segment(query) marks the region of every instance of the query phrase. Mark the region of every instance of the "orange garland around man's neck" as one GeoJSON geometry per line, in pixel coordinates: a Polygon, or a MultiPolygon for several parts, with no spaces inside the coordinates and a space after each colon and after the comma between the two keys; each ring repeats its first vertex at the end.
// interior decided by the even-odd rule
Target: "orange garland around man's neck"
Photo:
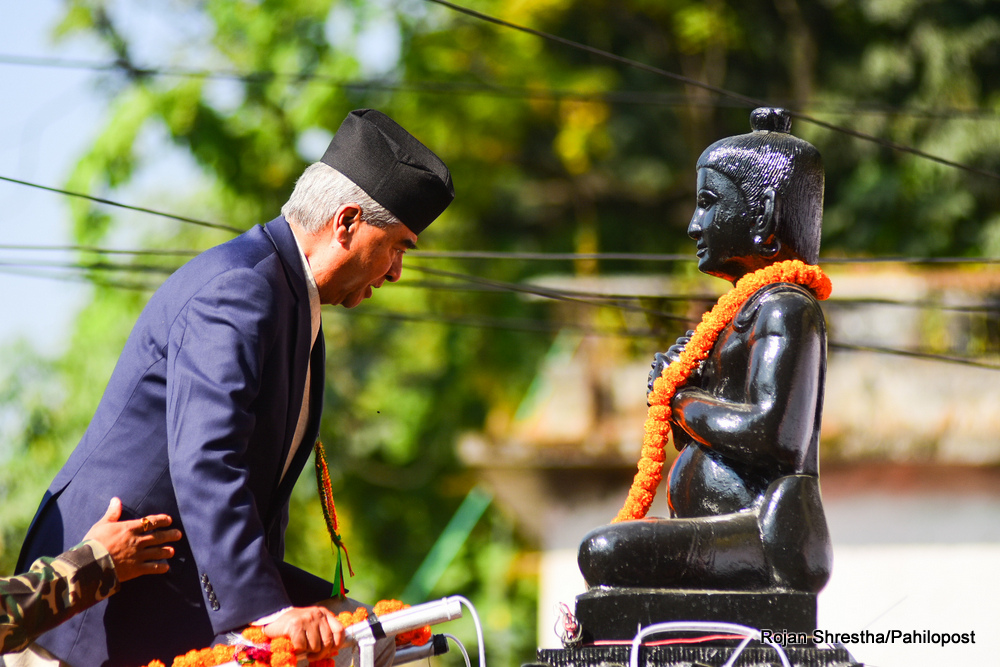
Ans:
{"type": "Polygon", "coordinates": [[[829,279],[818,266],[806,264],[798,260],[789,260],[776,263],[746,275],[706,313],[677,361],[668,365],[656,380],[648,398],[649,407],[644,429],[644,439],[637,471],[625,503],[613,522],[640,519],[646,516],[661,480],[666,446],[670,436],[671,401],[678,388],[682,386],[702,361],[707,358],[719,335],[751,295],[768,284],[783,282],[800,284],[812,291],[818,300],[825,300],[830,294],[832,287],[829,279]]]}

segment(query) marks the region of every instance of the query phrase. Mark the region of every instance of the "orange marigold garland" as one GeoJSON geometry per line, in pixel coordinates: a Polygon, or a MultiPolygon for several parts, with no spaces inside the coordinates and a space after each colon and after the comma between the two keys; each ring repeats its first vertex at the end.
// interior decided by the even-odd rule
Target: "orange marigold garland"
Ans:
{"type": "MultiPolygon", "coordinates": [[[[223,644],[200,650],[192,650],[175,658],[169,667],[214,667],[235,661],[244,667],[296,667],[298,660],[291,641],[288,637],[268,638],[262,627],[251,626],[244,629],[240,634],[245,643],[227,645],[223,644]]],[[[426,644],[432,638],[431,626],[424,627],[396,635],[394,643],[398,646],[409,644],[419,646],[426,644]]],[[[359,607],[353,612],[340,612],[336,619],[345,627],[366,621],[370,612],[364,607],[359,607]]],[[[411,606],[398,600],[382,600],[374,605],[373,610],[376,616],[388,614],[411,606]]],[[[333,658],[309,662],[309,667],[336,667],[333,658]]],[[[162,661],[154,660],[144,667],[166,667],[162,661]]]]}
{"type": "MultiPolygon", "coordinates": [[[[432,634],[430,626],[425,626],[407,632],[397,634],[395,640],[395,645],[400,646],[411,644],[417,646],[425,645],[431,638],[432,634]]],[[[391,600],[381,600],[373,606],[373,610],[377,617],[405,609],[411,606],[398,600],[389,599],[391,600]]]]}
{"type": "Polygon", "coordinates": [[[318,489],[325,521],[337,558],[334,580],[334,585],[340,597],[345,597],[348,591],[345,586],[342,560],[346,560],[349,573],[353,578],[354,574],[347,550],[338,532],[339,526],[333,498],[331,482],[327,465],[325,451],[321,441],[317,440],[314,447],[315,463],[318,489]]]}
{"type": "Polygon", "coordinates": [[[728,293],[722,296],[711,310],[705,314],[678,360],[668,365],[655,381],[648,398],[649,405],[638,469],[626,500],[613,522],[640,519],[646,516],[661,480],[666,447],[670,436],[671,401],[676,392],[708,356],[720,333],[731,321],[750,296],[766,285],[780,282],[800,284],[812,291],[819,301],[828,298],[832,290],[831,282],[819,267],[795,259],[776,263],[743,276],[728,293]]]}

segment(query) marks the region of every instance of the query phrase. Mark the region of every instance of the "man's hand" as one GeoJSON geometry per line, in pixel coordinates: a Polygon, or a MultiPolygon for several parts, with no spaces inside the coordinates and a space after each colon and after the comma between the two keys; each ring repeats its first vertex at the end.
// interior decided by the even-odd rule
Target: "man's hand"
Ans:
{"type": "Polygon", "coordinates": [[[171,517],[165,514],[151,515],[140,519],[118,522],[122,509],[121,500],[116,497],[111,499],[105,515],[93,525],[84,538],[97,540],[108,550],[114,563],[117,579],[122,582],[147,574],[161,574],[169,571],[169,565],[164,560],[174,555],[174,548],[163,544],[181,539],[181,532],[175,529],[163,530],[172,523],[171,517]]]}
{"type": "Polygon", "coordinates": [[[270,638],[285,636],[290,638],[297,653],[306,653],[309,660],[313,661],[333,657],[341,646],[344,638],[344,628],[331,611],[321,606],[291,608],[282,614],[274,621],[264,626],[264,633],[270,638]]]}

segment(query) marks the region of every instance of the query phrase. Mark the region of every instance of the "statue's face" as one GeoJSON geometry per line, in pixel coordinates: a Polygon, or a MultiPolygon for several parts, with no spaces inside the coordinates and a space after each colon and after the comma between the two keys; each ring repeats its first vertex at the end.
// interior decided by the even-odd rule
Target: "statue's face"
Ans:
{"type": "Polygon", "coordinates": [[[688,235],[697,242],[697,256],[699,260],[699,270],[707,274],[734,281],[746,273],[754,262],[756,254],[752,236],[752,219],[743,195],[735,183],[728,177],[710,168],[700,168],[697,177],[697,206],[688,227],[688,235]]]}

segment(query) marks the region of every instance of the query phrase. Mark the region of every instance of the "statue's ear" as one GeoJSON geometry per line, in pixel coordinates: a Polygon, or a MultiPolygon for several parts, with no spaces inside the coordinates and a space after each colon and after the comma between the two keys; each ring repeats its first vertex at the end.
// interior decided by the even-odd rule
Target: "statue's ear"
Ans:
{"type": "Polygon", "coordinates": [[[775,215],[776,207],[776,191],[772,188],[767,188],[763,193],[762,197],[763,211],[754,223],[752,232],[754,243],[761,255],[768,258],[775,256],[780,248],[780,240],[776,238],[777,220],[775,215]]]}

